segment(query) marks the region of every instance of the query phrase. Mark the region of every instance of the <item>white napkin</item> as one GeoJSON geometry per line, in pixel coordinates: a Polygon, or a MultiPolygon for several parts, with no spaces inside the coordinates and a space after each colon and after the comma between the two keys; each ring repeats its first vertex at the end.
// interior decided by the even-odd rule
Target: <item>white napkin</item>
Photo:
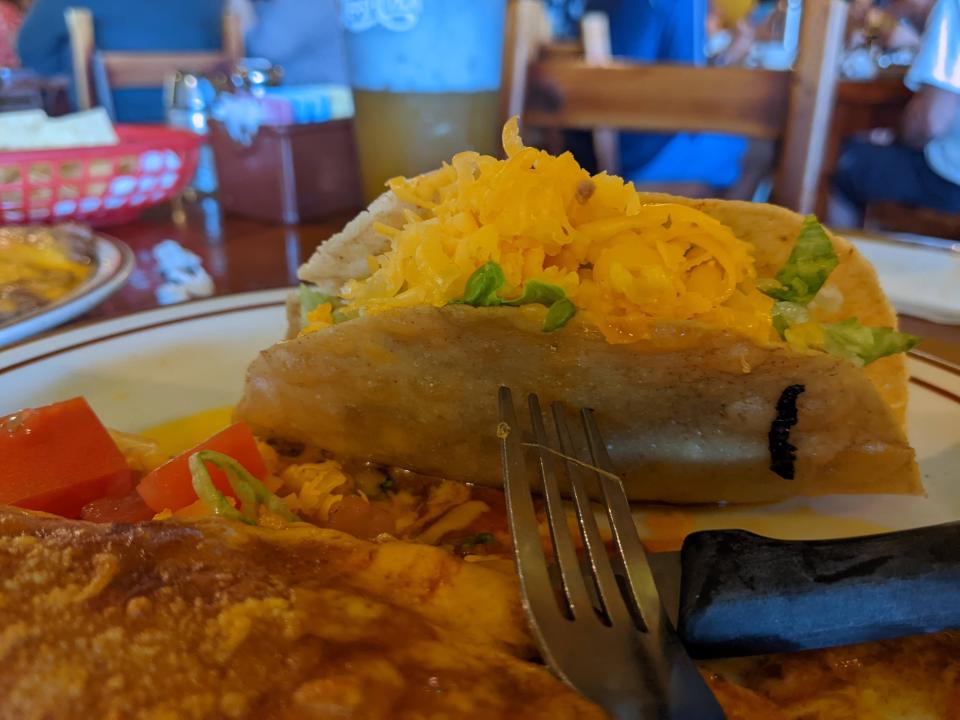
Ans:
{"type": "Polygon", "coordinates": [[[892,242],[871,239],[848,232],[846,236],[875,267],[879,277],[881,285],[898,312],[945,324],[960,324],[960,243],[945,246],[946,250],[896,241],[896,236],[891,236],[892,242]]]}
{"type": "Polygon", "coordinates": [[[0,114],[0,150],[8,151],[118,145],[119,140],[107,113],[101,106],[93,109],[74,113],[60,117],[49,118],[43,110],[27,110],[0,114]]]}
{"type": "Polygon", "coordinates": [[[213,294],[214,288],[213,280],[203,267],[201,257],[186,249],[174,240],[168,239],[157,244],[153,249],[152,253],[160,271],[166,281],[157,288],[155,294],[160,305],[174,304],[194,298],[207,297],[213,294]]]}

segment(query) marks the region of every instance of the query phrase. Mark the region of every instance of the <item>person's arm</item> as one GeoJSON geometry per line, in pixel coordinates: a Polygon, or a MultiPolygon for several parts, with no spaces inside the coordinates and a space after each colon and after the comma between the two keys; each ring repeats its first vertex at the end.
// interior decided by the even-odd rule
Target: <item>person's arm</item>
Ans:
{"type": "Polygon", "coordinates": [[[906,143],[919,147],[928,141],[945,133],[952,125],[960,109],[960,0],[939,0],[931,10],[917,55],[905,78],[905,85],[916,93],[905,109],[901,122],[901,136],[906,143]]]}
{"type": "Polygon", "coordinates": [[[942,135],[951,129],[960,110],[960,94],[937,86],[922,84],[905,108],[901,122],[901,137],[906,144],[916,147],[922,147],[929,141],[942,135]]]}
{"type": "Polygon", "coordinates": [[[733,32],[730,44],[712,59],[712,64],[719,67],[743,64],[747,58],[756,39],[755,27],[748,20],[742,20],[737,23],[736,28],[733,32]]]}
{"type": "Polygon", "coordinates": [[[42,74],[55,74],[69,72],[70,68],[63,65],[64,51],[69,43],[69,39],[63,14],[70,0],[36,0],[25,17],[17,37],[17,50],[23,66],[42,74]]]}
{"type": "Polygon", "coordinates": [[[930,12],[936,0],[891,0],[887,7],[887,11],[896,17],[905,19],[918,29],[923,27],[930,12]]]}

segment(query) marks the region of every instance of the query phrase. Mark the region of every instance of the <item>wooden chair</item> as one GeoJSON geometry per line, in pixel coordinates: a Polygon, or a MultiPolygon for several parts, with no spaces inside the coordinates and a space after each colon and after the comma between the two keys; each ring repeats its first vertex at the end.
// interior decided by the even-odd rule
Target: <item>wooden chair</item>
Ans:
{"type": "Polygon", "coordinates": [[[147,52],[109,52],[96,50],[92,14],[88,8],[72,7],[65,10],[64,15],[69,35],[77,104],[80,110],[88,109],[98,104],[103,105],[114,119],[111,91],[118,89],[163,87],[178,70],[206,74],[229,68],[244,56],[243,34],[236,13],[228,11],[223,14],[223,47],[221,51],[147,52]]]}
{"type": "Polygon", "coordinates": [[[773,201],[801,212],[810,212],[814,206],[838,77],[847,11],[845,0],[809,0],[805,2],[797,58],[792,72],[730,67],[719,68],[588,60],[580,54],[554,51],[543,32],[542,8],[537,0],[513,0],[508,22],[504,114],[520,114],[525,125],[537,128],[614,128],[637,131],[702,131],[723,132],[779,142],[773,201]]]}

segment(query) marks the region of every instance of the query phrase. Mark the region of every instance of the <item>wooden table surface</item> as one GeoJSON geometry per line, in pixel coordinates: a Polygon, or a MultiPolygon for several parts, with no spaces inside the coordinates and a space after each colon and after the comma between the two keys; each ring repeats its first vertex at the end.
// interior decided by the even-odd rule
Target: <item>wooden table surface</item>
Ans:
{"type": "Polygon", "coordinates": [[[196,203],[151,208],[136,222],[102,229],[104,233],[120,239],[130,246],[136,256],[136,266],[124,288],[77,322],[83,322],[111,317],[158,306],[156,290],[164,282],[152,253],[153,248],[163,240],[172,239],[202,258],[203,266],[213,279],[215,296],[294,285],[297,283],[296,271],[320,243],[342,228],[356,213],[350,212],[313,222],[287,226],[223,214],[215,198],[207,198],[196,203]]]}
{"type": "MultiPolygon", "coordinates": [[[[298,266],[307,259],[318,244],[340,229],[355,213],[347,213],[315,222],[287,226],[223,215],[214,199],[209,198],[199,203],[175,208],[162,206],[149,211],[139,221],[107,229],[107,233],[125,241],[136,253],[137,264],[126,286],[102,305],[78,320],[84,322],[111,317],[157,306],[156,289],[163,281],[152,255],[153,246],[165,239],[172,239],[199,255],[215,283],[215,294],[220,295],[294,285],[298,266]]],[[[920,348],[931,354],[960,365],[960,326],[947,326],[905,316],[900,319],[902,328],[925,338],[920,348]]]]}

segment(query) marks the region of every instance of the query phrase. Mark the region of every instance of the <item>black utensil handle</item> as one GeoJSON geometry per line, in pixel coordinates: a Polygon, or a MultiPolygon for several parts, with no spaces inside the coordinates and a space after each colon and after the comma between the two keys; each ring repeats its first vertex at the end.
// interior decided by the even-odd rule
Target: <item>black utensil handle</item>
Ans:
{"type": "Polygon", "coordinates": [[[877,535],[826,541],[786,541],[771,539],[743,531],[705,531],[688,535],[681,552],[682,573],[678,630],[693,657],[729,657],[827,647],[960,628],[960,522],[941,525],[877,535]]]}

